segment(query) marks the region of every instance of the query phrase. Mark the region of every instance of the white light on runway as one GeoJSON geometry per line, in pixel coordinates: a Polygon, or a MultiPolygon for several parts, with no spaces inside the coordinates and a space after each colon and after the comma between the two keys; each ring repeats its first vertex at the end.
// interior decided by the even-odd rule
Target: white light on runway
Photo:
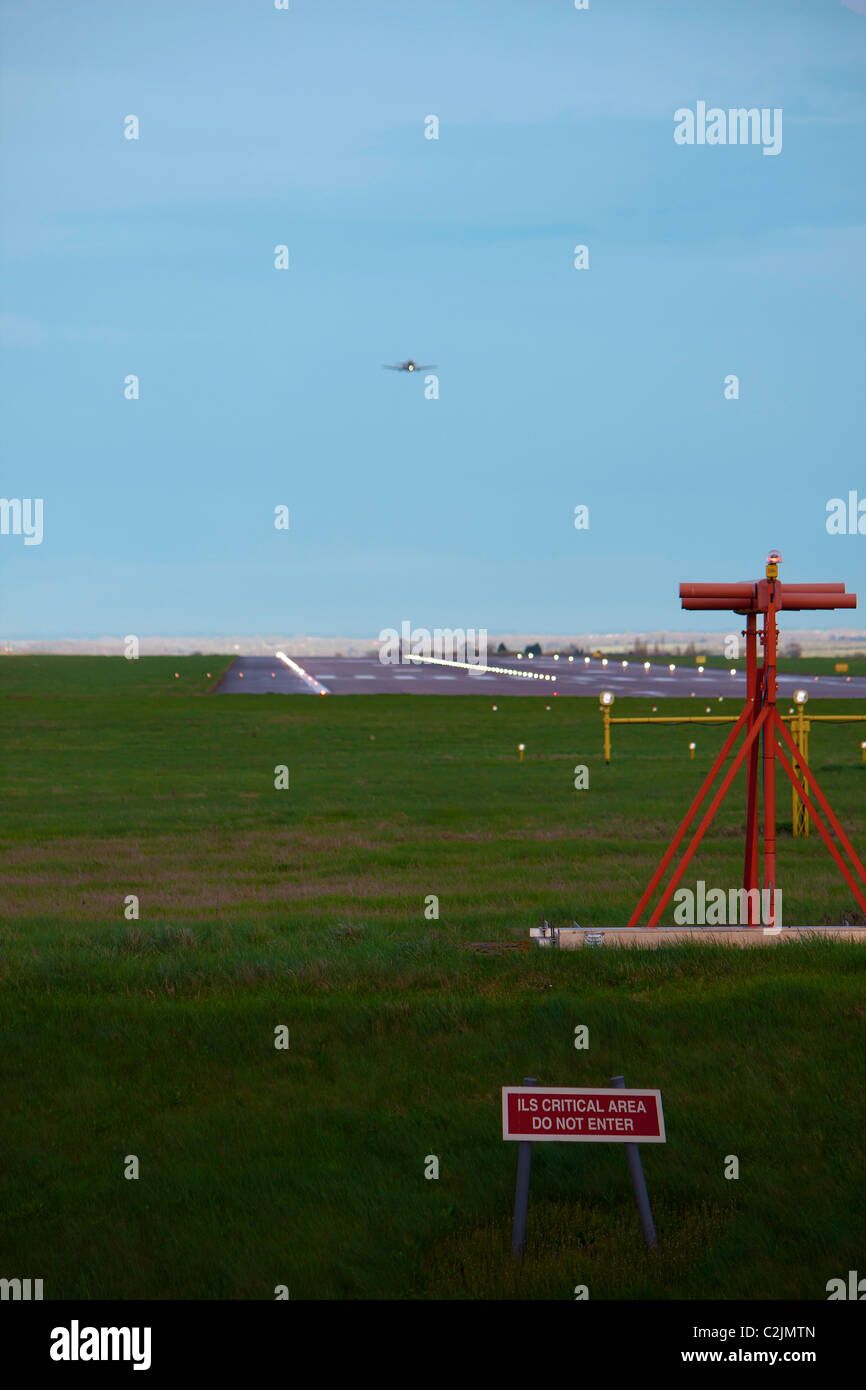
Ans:
{"type": "Polygon", "coordinates": [[[409,653],[404,653],[404,659],[421,663],[441,665],[473,672],[487,672],[527,679],[536,679],[556,681],[557,677],[540,672],[495,666],[474,662],[464,662],[409,653]]]}
{"type": "Polygon", "coordinates": [[[331,694],[329,690],[290,658],[282,652],[279,651],[275,653],[277,659],[281,660],[284,664],[320,695],[326,695],[331,694]]]}

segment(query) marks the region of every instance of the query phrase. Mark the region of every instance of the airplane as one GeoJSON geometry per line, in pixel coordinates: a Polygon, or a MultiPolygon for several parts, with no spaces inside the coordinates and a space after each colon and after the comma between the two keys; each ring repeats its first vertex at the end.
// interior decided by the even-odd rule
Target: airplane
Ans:
{"type": "Polygon", "coordinates": [[[411,372],[421,370],[427,370],[436,366],[436,364],[418,364],[413,359],[409,359],[399,364],[382,364],[387,369],[411,372]]]}

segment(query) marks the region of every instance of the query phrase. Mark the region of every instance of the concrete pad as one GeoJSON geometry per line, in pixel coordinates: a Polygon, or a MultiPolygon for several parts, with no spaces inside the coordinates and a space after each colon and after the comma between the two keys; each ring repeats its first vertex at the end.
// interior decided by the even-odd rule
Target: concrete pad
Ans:
{"type": "Polygon", "coordinates": [[[589,945],[628,946],[648,948],[692,942],[742,947],[772,945],[776,943],[818,938],[851,941],[866,944],[866,927],[830,926],[784,927],[778,931],[774,929],[733,927],[727,928],[709,928],[705,927],[609,929],[560,928],[556,939],[561,949],[581,948],[587,945],[587,937],[595,938],[589,945]]]}

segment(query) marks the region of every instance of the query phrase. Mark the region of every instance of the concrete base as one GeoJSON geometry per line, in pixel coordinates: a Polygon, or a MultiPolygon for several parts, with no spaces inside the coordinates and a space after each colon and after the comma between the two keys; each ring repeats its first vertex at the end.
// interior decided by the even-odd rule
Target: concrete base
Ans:
{"type": "Polygon", "coordinates": [[[560,948],[572,949],[598,945],[649,948],[686,942],[744,947],[771,945],[782,942],[810,939],[832,939],[866,943],[866,927],[830,926],[784,927],[777,931],[771,928],[713,927],[594,929],[562,928],[557,931],[557,943],[560,948]]]}

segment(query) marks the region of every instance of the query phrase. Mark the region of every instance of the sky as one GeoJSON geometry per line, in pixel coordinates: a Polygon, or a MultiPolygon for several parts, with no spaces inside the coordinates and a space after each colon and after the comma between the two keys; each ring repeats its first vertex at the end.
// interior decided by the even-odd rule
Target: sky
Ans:
{"type": "Polygon", "coordinates": [[[3,285],[3,497],[43,501],[42,543],[0,533],[0,638],[273,632],[363,636],[401,625],[552,633],[706,628],[706,615],[680,612],[679,581],[760,578],[769,548],[782,550],[781,579],[840,581],[864,592],[862,612],[785,617],[784,628],[866,625],[866,534],[827,534],[829,499],[866,496],[862,415],[866,361],[866,14],[832,0],[736,0],[720,5],[621,0],[444,0],[434,4],[336,0],[155,0],[128,6],[109,0],[1,0],[0,249],[3,285]],[[677,144],[675,112],[697,106],[781,110],[782,146],[677,144]],[[435,380],[382,369],[409,357],[435,365],[435,380]],[[588,269],[574,269],[575,246],[588,246],[588,269]],[[575,506],[588,506],[588,529],[575,529],[575,506]],[[279,245],[289,247],[289,269],[274,268],[279,245]],[[728,376],[738,377],[739,399],[725,399],[728,376]],[[288,508],[288,530],[273,525],[278,506],[288,508]]]}

